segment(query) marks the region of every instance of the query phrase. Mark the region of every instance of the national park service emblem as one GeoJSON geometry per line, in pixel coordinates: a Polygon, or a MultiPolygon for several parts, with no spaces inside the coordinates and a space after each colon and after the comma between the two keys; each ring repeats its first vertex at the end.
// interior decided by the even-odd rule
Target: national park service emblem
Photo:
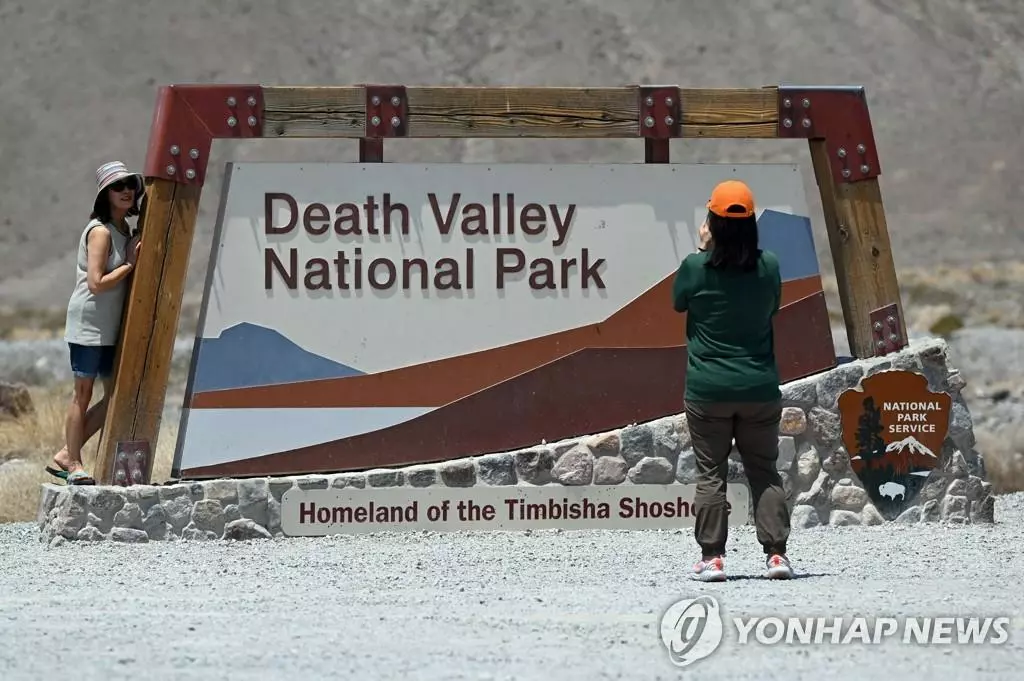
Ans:
{"type": "Polygon", "coordinates": [[[900,370],[889,370],[864,378],[859,389],[849,389],[841,395],[838,402],[842,423],[843,441],[851,460],[851,465],[882,516],[890,520],[898,516],[923,485],[930,472],[939,465],[943,443],[947,433],[952,403],[950,395],[929,390],[927,378],[922,374],[900,370]]]}

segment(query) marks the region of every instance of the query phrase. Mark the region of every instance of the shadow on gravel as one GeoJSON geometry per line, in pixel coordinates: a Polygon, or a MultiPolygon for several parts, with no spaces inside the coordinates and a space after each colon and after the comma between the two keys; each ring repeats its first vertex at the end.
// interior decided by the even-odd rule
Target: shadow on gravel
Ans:
{"type": "MultiPolygon", "coordinates": [[[[732,574],[728,574],[726,583],[736,581],[762,581],[766,582],[775,581],[789,581],[813,578],[828,577],[836,576],[832,573],[795,573],[790,580],[770,580],[761,574],[753,574],[749,575],[739,574],[732,574]]],[[[695,579],[693,581],[700,581],[695,579]]],[[[715,584],[712,582],[709,584],[715,584]]]]}

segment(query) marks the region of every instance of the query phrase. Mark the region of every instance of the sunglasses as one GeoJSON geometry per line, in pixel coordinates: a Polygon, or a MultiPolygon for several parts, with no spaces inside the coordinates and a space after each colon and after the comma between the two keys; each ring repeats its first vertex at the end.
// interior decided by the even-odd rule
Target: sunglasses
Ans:
{"type": "Polygon", "coordinates": [[[126,189],[130,189],[134,191],[138,191],[138,182],[133,178],[119,180],[109,185],[108,184],[108,189],[116,192],[120,192],[126,189]]]}

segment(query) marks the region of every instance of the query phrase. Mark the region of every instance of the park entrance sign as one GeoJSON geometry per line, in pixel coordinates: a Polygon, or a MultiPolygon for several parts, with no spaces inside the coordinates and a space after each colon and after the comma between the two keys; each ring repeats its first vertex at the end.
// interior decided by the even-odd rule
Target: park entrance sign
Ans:
{"type": "Polygon", "coordinates": [[[695,250],[709,195],[717,182],[738,176],[751,186],[758,202],[761,245],[779,255],[784,283],[779,339],[782,379],[791,380],[832,367],[835,361],[801,176],[795,165],[690,165],[666,164],[556,165],[235,163],[228,167],[173,474],[188,477],[326,472],[417,463],[514,449],[604,431],[681,412],[686,368],[685,317],[672,309],[672,282],[680,261],[695,250]]]}
{"type": "Polygon", "coordinates": [[[857,359],[896,352],[906,346],[906,330],[879,186],[880,164],[864,89],[858,86],[773,85],[747,88],[708,88],[642,84],[592,87],[521,87],[364,84],[303,86],[250,84],[172,84],[158,87],[143,172],[147,190],[139,220],[144,239],[125,312],[95,471],[100,484],[137,484],[120,460],[135,456],[147,483],[161,423],[192,242],[213,252],[172,476],[184,478],[315,473],[451,459],[609,428],[680,411],[685,379],[684,319],[670,311],[670,276],[689,250],[712,182],[734,176],[749,181],[762,207],[759,222],[765,246],[780,255],[787,279],[776,327],[776,347],[783,381],[828,369],[836,363],[818,270],[809,228],[795,167],[670,165],[672,139],[805,139],[817,185],[850,351],[857,359]],[[644,163],[609,166],[418,166],[383,164],[385,147],[418,138],[632,139],[644,163]],[[358,165],[232,165],[214,243],[198,243],[195,227],[215,139],[351,139],[359,148],[358,165]]]}

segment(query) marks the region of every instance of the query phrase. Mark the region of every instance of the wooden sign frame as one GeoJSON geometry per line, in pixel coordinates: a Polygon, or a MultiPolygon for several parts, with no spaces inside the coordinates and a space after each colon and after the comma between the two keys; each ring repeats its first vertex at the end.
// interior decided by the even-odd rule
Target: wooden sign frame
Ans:
{"type": "Polygon", "coordinates": [[[906,328],[878,180],[880,165],[864,89],[859,86],[769,86],[761,88],[684,88],[674,85],[633,85],[613,87],[447,87],[388,85],[302,87],[235,84],[197,85],[163,85],[158,91],[144,169],[148,192],[140,222],[145,238],[127,302],[115,366],[115,377],[99,448],[97,483],[111,485],[118,442],[147,441],[155,452],[198,208],[213,139],[268,138],[353,138],[359,140],[361,162],[382,162],[384,138],[643,138],[646,163],[668,163],[671,138],[807,139],[820,194],[851,354],[859,358],[890,352],[906,346],[906,328]],[[883,330],[877,318],[881,311],[888,323],[883,330]]]}

